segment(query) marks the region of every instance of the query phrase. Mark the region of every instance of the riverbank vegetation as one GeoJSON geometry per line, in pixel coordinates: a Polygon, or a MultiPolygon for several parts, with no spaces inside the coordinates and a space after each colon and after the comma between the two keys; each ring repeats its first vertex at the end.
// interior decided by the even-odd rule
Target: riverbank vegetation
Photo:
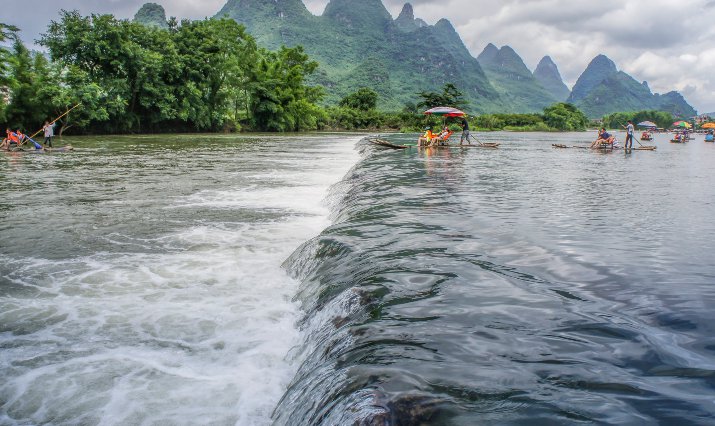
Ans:
{"type": "Polygon", "coordinates": [[[79,102],[83,105],[61,122],[62,129],[75,128],[87,133],[136,133],[240,130],[242,126],[264,131],[295,131],[316,129],[325,112],[318,105],[324,94],[322,87],[309,87],[304,80],[316,70],[318,64],[310,60],[300,47],[286,48],[273,52],[258,48],[253,38],[231,19],[171,22],[168,29],[155,28],[105,15],[82,16],[77,12],[63,12],[60,20],[52,23],[39,42],[49,53],[30,52],[9,28],[3,37],[13,41],[12,46],[4,49],[3,55],[9,57],[10,69],[3,73],[9,93],[3,119],[12,127],[26,123],[40,123],[49,117],[55,117],[79,102]]]}
{"type": "Polygon", "coordinates": [[[676,119],[671,113],[653,110],[648,111],[628,112],[622,112],[606,115],[603,119],[603,126],[609,129],[622,129],[629,119],[635,124],[636,124],[646,121],[650,121],[656,124],[660,128],[669,128],[676,119]]]}

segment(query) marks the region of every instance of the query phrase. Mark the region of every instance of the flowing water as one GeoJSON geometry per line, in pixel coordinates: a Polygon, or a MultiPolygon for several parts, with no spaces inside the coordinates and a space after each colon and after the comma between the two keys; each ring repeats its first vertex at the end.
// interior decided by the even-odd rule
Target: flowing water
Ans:
{"type": "Polygon", "coordinates": [[[78,151],[65,154],[7,154],[0,158],[0,237],[0,424],[266,424],[296,369],[291,351],[299,342],[299,304],[293,300],[298,285],[280,265],[294,250],[329,224],[329,208],[322,202],[331,183],[339,181],[358,159],[354,147],[359,137],[307,137],[208,138],[204,137],[84,139],[73,141],[78,151]]]}
{"type": "MultiPolygon", "coordinates": [[[[666,136],[657,135],[658,152],[606,153],[580,149],[553,149],[550,143],[585,144],[592,134],[494,134],[483,135],[483,141],[501,141],[500,149],[463,148],[397,151],[376,149],[354,136],[203,137],[80,139],[78,152],[60,155],[6,154],[0,160],[0,399],[0,424],[185,424],[372,425],[575,424],[712,424],[715,419],[715,266],[715,147],[699,138],[686,145],[668,144],[666,136]]],[[[403,143],[413,137],[395,135],[390,140],[403,143]]]]}

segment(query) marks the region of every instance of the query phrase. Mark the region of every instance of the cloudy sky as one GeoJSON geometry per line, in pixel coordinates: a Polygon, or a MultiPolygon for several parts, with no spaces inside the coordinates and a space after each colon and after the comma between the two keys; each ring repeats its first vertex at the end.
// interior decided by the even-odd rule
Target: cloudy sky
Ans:
{"type": "MultiPolygon", "coordinates": [[[[558,65],[567,84],[571,87],[593,57],[600,53],[606,54],[622,69],[639,80],[647,80],[654,91],[662,93],[677,89],[701,112],[715,112],[715,0],[412,0],[416,16],[432,24],[443,17],[450,19],[475,57],[489,41],[499,46],[510,44],[533,70],[542,56],[549,54],[558,65]]],[[[0,22],[15,24],[23,30],[21,36],[27,43],[35,40],[50,20],[56,18],[60,9],[77,9],[84,13],[112,13],[121,18],[130,18],[146,0],[0,0],[0,22]]],[[[166,7],[168,15],[183,18],[201,18],[214,15],[227,0],[152,0],[166,7]]],[[[328,0],[304,0],[314,14],[321,14],[328,0]]],[[[383,0],[394,17],[400,13],[404,0],[383,0]]]]}

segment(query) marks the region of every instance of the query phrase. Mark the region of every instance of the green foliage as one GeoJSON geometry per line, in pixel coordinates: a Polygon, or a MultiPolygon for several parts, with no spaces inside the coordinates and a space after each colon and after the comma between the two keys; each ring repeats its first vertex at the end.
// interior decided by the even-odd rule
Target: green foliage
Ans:
{"type": "Polygon", "coordinates": [[[610,129],[619,129],[630,120],[636,125],[641,122],[646,121],[651,121],[657,124],[661,128],[669,128],[676,119],[671,113],[654,110],[643,110],[645,111],[631,112],[622,112],[610,114],[603,117],[603,126],[610,129]]]}
{"type": "Polygon", "coordinates": [[[549,127],[563,131],[581,131],[585,130],[588,123],[588,120],[584,113],[573,105],[568,103],[558,103],[544,109],[543,120],[545,124],[549,127]]]}
{"type": "Polygon", "coordinates": [[[18,38],[13,45],[12,56],[10,60],[10,71],[11,76],[10,83],[11,100],[5,112],[7,124],[14,129],[21,128],[26,131],[32,131],[23,127],[23,121],[24,117],[30,117],[32,122],[38,122],[43,119],[46,106],[38,95],[39,82],[45,79],[47,72],[47,61],[39,54],[30,52],[18,38]]]}
{"type": "Polygon", "coordinates": [[[343,98],[339,104],[342,107],[349,108],[361,111],[369,111],[377,108],[378,94],[372,89],[363,87],[357,91],[343,98]]]}
{"type": "Polygon", "coordinates": [[[5,99],[6,93],[4,88],[7,88],[11,82],[11,78],[9,62],[12,55],[11,50],[2,44],[8,41],[13,41],[17,40],[17,32],[19,32],[18,28],[14,26],[5,24],[0,22],[0,120],[5,120],[5,114],[7,107],[5,99]]]}
{"type": "Polygon", "coordinates": [[[418,108],[428,109],[441,106],[463,109],[467,106],[467,102],[464,99],[463,93],[457,89],[455,85],[451,83],[448,83],[443,86],[441,93],[437,92],[430,92],[424,91],[417,93],[422,100],[416,104],[418,108]]]}
{"type": "Polygon", "coordinates": [[[242,26],[229,19],[169,22],[168,29],[117,19],[110,15],[83,16],[76,12],[63,11],[59,21],[51,23],[40,42],[48,49],[51,61],[41,54],[29,52],[18,40],[11,55],[9,75],[11,102],[7,109],[9,119],[14,123],[40,123],[49,118],[54,118],[78,103],[83,105],[61,120],[61,132],[68,129],[103,133],[201,131],[235,130],[247,125],[257,130],[288,131],[315,129],[327,120],[326,112],[317,105],[323,95],[322,87],[309,87],[305,81],[318,67],[300,48],[284,48],[275,53],[260,49],[242,26]]]}
{"type": "Polygon", "coordinates": [[[573,105],[566,103],[557,103],[549,107],[545,108],[543,114],[492,114],[479,116],[473,120],[474,127],[491,130],[532,131],[581,131],[585,130],[588,124],[588,120],[584,114],[573,105]]]}
{"type": "MultiPolygon", "coordinates": [[[[343,97],[363,87],[370,87],[379,94],[378,109],[396,111],[412,99],[416,91],[439,91],[444,84],[451,82],[462,90],[466,99],[480,112],[493,107],[498,96],[488,81],[480,66],[448,22],[424,27],[410,33],[402,32],[379,0],[345,1],[332,1],[321,16],[313,16],[300,0],[267,1],[263,0],[229,0],[217,17],[229,16],[245,26],[262,47],[276,50],[283,46],[303,46],[308,54],[320,63],[320,68],[308,82],[326,87],[327,94],[324,101],[326,105],[337,105],[343,97]]],[[[415,29],[420,26],[412,16],[415,29]]]]}
{"type": "Polygon", "coordinates": [[[259,66],[255,68],[249,85],[252,95],[249,103],[254,123],[258,129],[272,131],[299,131],[313,128],[323,114],[318,108],[305,106],[314,104],[322,98],[323,94],[322,88],[309,87],[304,84],[306,75],[312,74],[319,64],[310,60],[301,47],[293,48],[284,47],[278,52],[262,51],[264,57],[260,62],[259,66]]]}
{"type": "Polygon", "coordinates": [[[479,128],[495,130],[502,130],[507,127],[514,128],[519,128],[543,124],[543,118],[537,114],[489,114],[480,116],[474,119],[474,124],[479,128]]]}

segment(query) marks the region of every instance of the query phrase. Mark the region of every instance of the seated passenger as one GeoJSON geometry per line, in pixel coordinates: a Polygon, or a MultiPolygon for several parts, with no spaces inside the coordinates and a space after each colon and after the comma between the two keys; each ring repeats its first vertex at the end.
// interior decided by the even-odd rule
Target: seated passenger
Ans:
{"type": "Polygon", "coordinates": [[[12,145],[17,146],[19,145],[20,139],[17,134],[13,132],[8,128],[7,130],[6,128],[6,133],[7,137],[3,140],[2,144],[0,144],[0,148],[4,150],[8,150],[13,147],[12,146],[12,145]]]}
{"type": "Polygon", "coordinates": [[[615,137],[606,132],[605,128],[601,128],[599,132],[599,134],[598,139],[591,144],[591,148],[598,148],[603,145],[606,144],[613,144],[615,140],[615,137]]]}
{"type": "Polygon", "coordinates": [[[447,126],[445,126],[441,133],[432,141],[432,145],[447,145],[449,137],[451,136],[453,132],[451,132],[447,126]]]}
{"type": "Polygon", "coordinates": [[[431,144],[433,137],[434,139],[434,135],[432,132],[432,128],[430,127],[426,127],[425,130],[426,131],[424,135],[418,138],[418,146],[427,146],[431,144]]]}

